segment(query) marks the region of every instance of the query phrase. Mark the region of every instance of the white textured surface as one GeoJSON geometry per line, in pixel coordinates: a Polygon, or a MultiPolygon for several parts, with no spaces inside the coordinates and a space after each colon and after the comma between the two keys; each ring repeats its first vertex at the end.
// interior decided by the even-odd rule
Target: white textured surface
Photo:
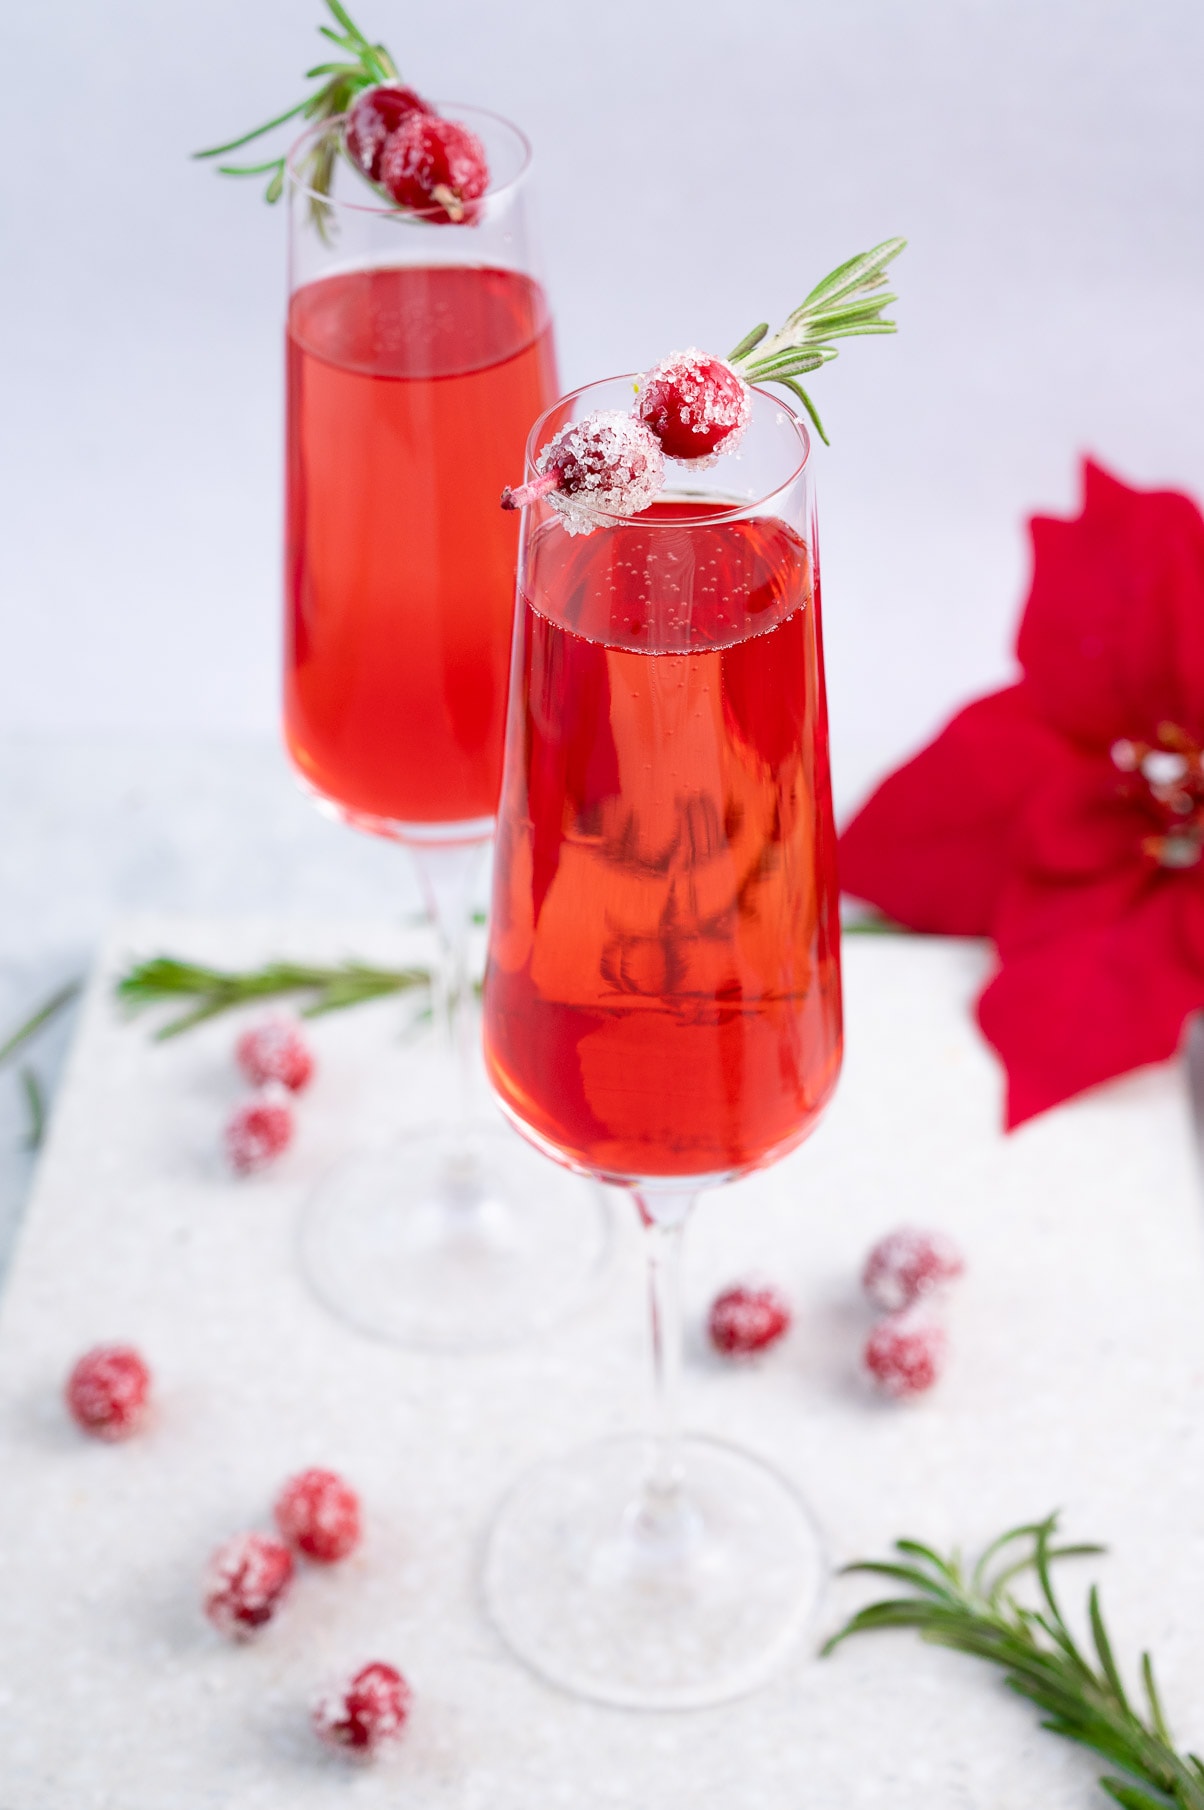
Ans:
{"type": "MultiPolygon", "coordinates": [[[[228,1025],[161,1047],[117,1020],[101,980],[87,1005],[0,1318],[0,1552],[0,1803],[8,1810],[304,1810],[304,1806],[421,1806],[423,1810],[719,1810],[864,1810],[1069,1810],[1096,1802],[1091,1761],[1037,1731],[1031,1715],[970,1663],[893,1636],[856,1643],[823,1665],[804,1649],[759,1695],[720,1711],[657,1718],[598,1710],[548,1692],[512,1664],[476,1610],[477,1545],[493,1501],[527,1461],[639,1416],[644,1386],[638,1256],[633,1227],[596,1305],[537,1349],[469,1362],[403,1356],[351,1336],[312,1307],[292,1267],[293,1218],[309,1181],[359,1128],[422,1112],[427,1066],[384,1004],[315,1027],[322,1072],[304,1106],[300,1144],[271,1179],[229,1183],[213,1158],[216,1130],[234,1092],[228,1025]],[[225,1534],[263,1519],[277,1483],[308,1461],[342,1466],[364,1492],[371,1532],[361,1554],[337,1572],[305,1574],[284,1618],[250,1649],[231,1650],[203,1625],[194,1602],[201,1563],[225,1534]],[[390,1767],[355,1772],[315,1751],[305,1706],[332,1669],[371,1656],[391,1657],[411,1676],[418,1697],[410,1739],[390,1767]],[[116,1335],[142,1344],[159,1376],[159,1420],[139,1443],[104,1448],[74,1434],[57,1403],[62,1375],[82,1345],[116,1335]]],[[[881,1549],[898,1532],[967,1543],[1060,1503],[1074,1532],[1114,1544],[1101,1575],[1122,1650],[1152,1646],[1183,1738],[1204,1734],[1204,1517],[1199,1508],[1204,1380],[1197,1187],[1179,1073],[1164,1069],[1120,1084],[1005,1139],[998,1134],[999,1080],[965,1013],[984,959],[971,945],[853,938],[847,950],[849,1065],[834,1107],[809,1147],[776,1169],[702,1205],[694,1231],[688,1288],[695,1322],[716,1285],[750,1269],[769,1272],[795,1293],[800,1323],[789,1344],[758,1370],[723,1370],[694,1347],[686,1376],[690,1420],[771,1456],[810,1496],[836,1560],[881,1549]],[[971,1266],[955,1311],[955,1363],[939,1393],[903,1411],[869,1401],[852,1378],[866,1324],[854,1278],[868,1241],[905,1217],[936,1222],[961,1239],[971,1266]]],[[[387,954],[401,939],[383,932],[160,921],[125,928],[120,954],[166,947],[238,963],[272,952],[387,954]]],[[[822,1614],[829,1626],[858,1599],[854,1585],[835,1584],[822,1614]]]]}

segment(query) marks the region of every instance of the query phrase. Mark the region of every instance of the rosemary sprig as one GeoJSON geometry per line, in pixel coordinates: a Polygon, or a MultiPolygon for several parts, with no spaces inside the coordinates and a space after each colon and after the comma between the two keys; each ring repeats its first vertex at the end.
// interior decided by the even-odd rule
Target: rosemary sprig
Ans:
{"type": "MultiPolygon", "coordinates": [[[[0,1044],[0,1065],[13,1057],[50,1022],[76,998],[81,989],[82,982],[73,980],[57,990],[0,1044]]],[[[41,1143],[45,1127],[46,1109],[44,1092],[36,1072],[27,1064],[21,1064],[19,1078],[27,1110],[26,1149],[36,1149],[41,1143]]]]}
{"type": "MultiPolygon", "coordinates": [[[[283,113],[235,139],[193,154],[197,159],[223,158],[295,119],[313,122],[332,120],[346,112],[356,95],[367,88],[399,80],[397,67],[384,45],[370,43],[338,0],[324,0],[339,29],[320,24],[319,32],[343,53],[341,60],[321,63],[306,72],[306,79],[320,84],[308,97],[283,113]]],[[[316,196],[328,196],[339,142],[335,131],[320,134],[308,152],[300,173],[316,196]]],[[[283,193],[286,162],[284,155],[261,162],[218,164],[219,174],[238,176],[269,175],[264,200],[273,205],[283,193]]],[[[312,204],[319,227],[323,224],[323,207],[320,200],[312,204]]]]}
{"type": "Polygon", "coordinates": [[[752,329],[729,354],[728,361],[746,381],[782,384],[802,403],[823,442],[830,443],[812,400],[796,377],[816,370],[837,356],[838,348],[830,342],[838,338],[896,332],[896,323],[883,319],[881,311],[898,300],[894,293],[881,293],[887,282],[886,267],[906,246],[904,238],[893,238],[845,262],[822,280],[771,338],[767,321],[752,329]]]}
{"type": "Polygon", "coordinates": [[[898,1540],[896,1560],[852,1564],[845,1570],[885,1577],[908,1588],[909,1594],[889,1597],[860,1610],[822,1649],[826,1655],[851,1635],[886,1628],[912,1628],[927,1641],[976,1656],[1002,1668],[1006,1685],[1041,1710],[1043,1727],[1092,1751],[1118,1770],[1100,1778],[1101,1788],[1124,1810],[1204,1810],[1204,1763],[1194,1753],[1180,1754],[1174,1745],[1147,1652],[1141,1655],[1140,1668],[1144,1707],[1136,1708],[1125,1688],[1102,1615],[1097,1587],[1092,1586],[1087,1599],[1092,1650],[1085,1651],[1067,1626],[1053,1588],[1051,1573],[1054,1560],[1102,1552],[1100,1546],[1055,1544],[1057,1515],[1011,1530],[990,1544],[967,1575],[957,1554],[946,1560],[918,1541],[898,1540]],[[1036,1579],[1039,1607],[1022,1606],[1008,1587],[1026,1573],[1036,1579]]]}
{"type": "Polygon", "coordinates": [[[301,1016],[314,1017],[393,994],[430,986],[430,974],[424,967],[380,968],[353,961],[334,966],[316,966],[276,960],[256,969],[236,971],[218,969],[161,956],[133,965],[117,982],[116,993],[126,1006],[136,1010],[157,1004],[187,1000],[195,1002],[182,1014],[155,1031],[157,1040],[171,1038],[227,1011],[256,1001],[298,995],[306,996],[301,1016]]]}

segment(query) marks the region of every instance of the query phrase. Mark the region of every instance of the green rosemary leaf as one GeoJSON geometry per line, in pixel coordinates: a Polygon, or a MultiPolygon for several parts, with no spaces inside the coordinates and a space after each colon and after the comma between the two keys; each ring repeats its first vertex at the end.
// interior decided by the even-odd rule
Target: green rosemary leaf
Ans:
{"type": "Polygon", "coordinates": [[[769,331],[769,326],[768,322],[762,322],[751,330],[728,355],[727,362],[732,363],[748,354],[762,341],[769,331]]]}
{"type": "Polygon", "coordinates": [[[1088,1611],[1093,1640],[1103,1673],[1120,1707],[1127,1712],[1129,1708],[1129,1702],[1112,1651],[1111,1646],[1101,1614],[1098,1589],[1092,1584],[1088,1598],[1088,1611]]]}
{"type": "Polygon", "coordinates": [[[46,1107],[44,1093],[36,1072],[26,1064],[20,1069],[20,1080],[26,1103],[27,1113],[27,1125],[24,1148],[35,1151],[42,1143],[46,1119],[46,1107]]]}
{"type": "Polygon", "coordinates": [[[785,351],[765,360],[746,365],[746,371],[749,377],[757,381],[771,381],[780,376],[806,374],[821,367],[836,356],[835,349],[817,349],[807,351],[785,351]]]}
{"type": "Polygon", "coordinates": [[[892,1562],[878,1562],[864,1561],[841,1569],[842,1571],[883,1576],[907,1583],[929,1595],[944,1597],[948,1601],[948,1593],[944,1585],[916,1568],[892,1562]]]}
{"type": "Polygon", "coordinates": [[[117,980],[117,996],[131,1010],[186,999],[194,1002],[186,1012],[155,1031],[156,1040],[171,1039],[226,1011],[267,999],[300,996],[302,1016],[313,1017],[400,992],[430,987],[429,971],[416,966],[399,969],[376,968],[354,961],[331,967],[273,961],[259,968],[242,971],[220,970],[162,955],[136,964],[117,980]]]}
{"type": "Polygon", "coordinates": [[[225,155],[279,127],[300,114],[303,110],[306,103],[302,102],[272,120],[227,143],[191,154],[195,160],[202,160],[225,155]]]}
{"type": "Polygon", "coordinates": [[[271,171],[278,171],[283,172],[283,159],[274,159],[252,165],[218,165],[218,173],[226,175],[239,176],[246,176],[262,174],[271,171]]]}
{"type": "Polygon", "coordinates": [[[790,376],[779,376],[773,380],[793,393],[803,405],[822,442],[826,445],[830,443],[817,411],[807,392],[790,376]]]}
{"type": "Polygon", "coordinates": [[[1102,1789],[1124,1810],[1175,1810],[1175,1799],[1161,1793],[1155,1795],[1143,1788],[1115,1778],[1103,1777],[1099,1782],[1102,1789]]]}
{"type": "Polygon", "coordinates": [[[9,1035],[0,1048],[0,1065],[5,1062],[78,996],[82,985],[81,981],[73,980],[57,990],[9,1035]]]}

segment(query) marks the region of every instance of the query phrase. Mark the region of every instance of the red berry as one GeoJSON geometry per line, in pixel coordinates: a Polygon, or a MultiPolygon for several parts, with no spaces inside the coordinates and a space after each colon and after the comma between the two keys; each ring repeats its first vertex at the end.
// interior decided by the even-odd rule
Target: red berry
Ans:
{"type": "Polygon", "coordinates": [[[945,1234],[904,1226],[883,1237],[869,1253],[862,1276],[863,1289],[875,1305],[889,1312],[896,1312],[954,1280],[964,1272],[964,1261],[955,1244],[945,1234]]]}
{"type": "Polygon", "coordinates": [[[380,166],[387,141],[413,113],[428,114],[433,110],[413,89],[400,85],[384,84],[362,92],[348,113],[345,129],[345,139],[348,152],[364,173],[374,182],[380,180],[380,166]]]}
{"type": "Polygon", "coordinates": [[[285,1016],[276,1016],[246,1030],[237,1041],[235,1053],[238,1065],[251,1085],[257,1087],[276,1081],[294,1093],[301,1091],[311,1079],[314,1066],[313,1056],[297,1022],[285,1016]]]}
{"type": "Polygon", "coordinates": [[[313,1559],[327,1563],[342,1559],[358,1544],[361,1532],[360,1504],[356,1493],[336,1473],[316,1468],[299,1473],[285,1484],[274,1505],[274,1516],[283,1538],[313,1559]]]}
{"type": "Polygon", "coordinates": [[[269,1165],[289,1146],[294,1132],[293,1114],[288,1102],[267,1094],[251,1099],[235,1111],[225,1127],[225,1145],[230,1164],[240,1174],[249,1174],[269,1165]]]}
{"type": "Polygon", "coordinates": [[[712,461],[720,451],[733,452],[741,439],[751,412],[751,395],[748,387],[729,365],[694,348],[670,355],[642,377],[637,407],[639,416],[658,438],[665,456],[685,462],[712,461]]]}
{"type": "Polygon", "coordinates": [[[320,1700],[313,1711],[313,1723],[318,1736],[329,1745],[354,1751],[367,1757],[401,1736],[409,1713],[413,1693],[404,1678],[393,1666],[377,1661],[365,1665],[343,1685],[320,1700]]]}
{"type": "Polygon", "coordinates": [[[873,1330],[865,1348],[864,1361],[870,1377],[885,1394],[894,1398],[905,1398],[925,1392],[937,1381],[944,1367],[948,1346],[945,1330],[925,1313],[914,1309],[886,1315],[873,1330]]]}
{"type": "Polygon", "coordinates": [[[288,1547],[272,1537],[256,1532],[247,1532],[234,1536],[213,1555],[203,1585],[203,1609],[210,1622],[222,1633],[234,1639],[246,1639],[272,1619],[294,1573],[294,1560],[288,1547]]]}
{"type": "Polygon", "coordinates": [[[114,1441],[124,1439],[136,1431],[145,1414],[151,1378],[148,1366],[136,1350],[126,1345],[97,1346],[85,1354],[75,1364],[65,1388],[65,1397],[69,1411],[79,1427],[97,1437],[114,1441]]]}
{"type": "Polygon", "coordinates": [[[399,205],[424,212],[435,222],[460,222],[473,216],[469,204],[485,193],[489,178],[485,152],[480,140],[463,125],[428,113],[412,112],[387,142],[380,163],[380,182],[399,205]]]}
{"type": "Polygon", "coordinates": [[[789,1329],[792,1317],[789,1304],[777,1290],[769,1286],[739,1285],[726,1290],[717,1297],[710,1310],[708,1329],[711,1342],[716,1350],[726,1356],[744,1356],[759,1353],[778,1341],[789,1329]]]}
{"type": "Polygon", "coordinates": [[[544,496],[561,511],[567,533],[589,533],[599,526],[599,514],[625,517],[639,513],[654,500],[664,480],[663,456],[654,435],[632,415],[606,410],[595,412],[559,430],[540,453],[536,462],[540,476],[518,489],[503,491],[503,508],[519,508],[544,496]]]}

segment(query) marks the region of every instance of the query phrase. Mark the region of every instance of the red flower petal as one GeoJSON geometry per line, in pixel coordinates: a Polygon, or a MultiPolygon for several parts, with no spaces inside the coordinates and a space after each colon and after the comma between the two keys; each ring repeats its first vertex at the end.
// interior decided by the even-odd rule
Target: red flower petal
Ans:
{"type": "Polygon", "coordinates": [[[986,935],[991,931],[998,899],[1015,866],[1014,832],[1027,797],[1069,756],[1064,743],[1035,717],[1024,685],[1018,685],[976,701],[953,718],[933,742],[883,783],[846,827],[840,843],[840,872],[843,889],[914,929],[945,934],[986,935]]]}
{"type": "Polygon", "coordinates": [[[1199,889],[1167,884],[1151,889],[1136,908],[1114,922],[1076,930],[1010,957],[978,1001],[978,1022],[1004,1062],[1008,1078],[1007,1129],[1087,1089],[1136,1067],[1168,1059],[1179,1046],[1186,1016],[1204,1005],[1204,972],[1186,958],[1187,937],[1178,919],[1199,907],[1199,889]]]}
{"type": "Polygon", "coordinates": [[[1035,573],[1016,645],[1037,714],[1068,736],[1103,751],[1121,736],[1155,741],[1159,724],[1168,720],[1204,742],[1204,519],[1189,498],[1175,493],[1133,490],[1087,461],[1084,470],[1084,505],[1080,517],[1070,521],[1038,517],[1031,522],[1035,573]]]}

